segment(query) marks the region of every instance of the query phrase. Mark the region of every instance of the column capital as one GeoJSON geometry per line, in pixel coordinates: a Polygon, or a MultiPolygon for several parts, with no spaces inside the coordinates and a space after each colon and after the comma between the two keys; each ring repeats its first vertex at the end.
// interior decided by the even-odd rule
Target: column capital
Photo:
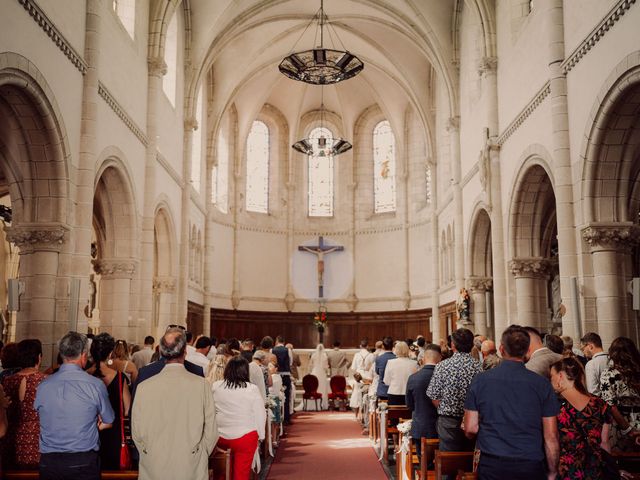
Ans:
{"type": "Polygon", "coordinates": [[[493,285],[493,279],[490,277],[485,277],[473,276],[468,278],[466,282],[467,288],[471,293],[483,293],[487,291],[492,289],[493,285]]]}
{"type": "Polygon", "coordinates": [[[582,237],[591,248],[591,251],[608,250],[626,250],[640,243],[640,227],[630,222],[593,222],[582,229],[582,237]]]}
{"type": "Polygon", "coordinates": [[[187,131],[197,130],[199,126],[198,122],[195,117],[188,117],[184,119],[184,129],[187,131]]]}
{"type": "Polygon", "coordinates": [[[293,292],[289,291],[285,296],[284,298],[284,302],[288,312],[294,311],[293,310],[295,306],[296,298],[293,292]]]}
{"type": "Polygon", "coordinates": [[[152,289],[153,293],[174,293],[176,285],[176,278],[169,276],[156,276],[153,280],[153,284],[152,289]]]}
{"type": "Polygon", "coordinates": [[[19,247],[22,253],[30,253],[34,251],[47,251],[60,252],[63,244],[67,242],[68,238],[69,227],[60,223],[28,223],[14,225],[10,227],[5,227],[7,241],[14,244],[19,247]]]}
{"type": "Polygon", "coordinates": [[[458,132],[460,127],[460,117],[458,116],[452,116],[454,117],[449,117],[446,121],[445,128],[447,132],[452,133],[458,132]]]}
{"type": "Polygon", "coordinates": [[[512,259],[509,263],[509,267],[512,273],[516,277],[520,277],[541,278],[546,276],[549,272],[550,263],[547,259],[540,257],[521,257],[512,259]]]}
{"type": "Polygon", "coordinates": [[[149,57],[148,60],[148,71],[150,75],[155,76],[161,77],[166,75],[168,69],[167,65],[162,57],[149,57]]]}
{"type": "Polygon", "coordinates": [[[482,57],[478,62],[477,67],[479,76],[482,76],[488,74],[497,72],[497,67],[498,61],[497,57],[482,57]]]}
{"type": "Polygon", "coordinates": [[[92,260],[95,272],[105,278],[115,278],[132,279],[137,269],[137,263],[134,259],[118,258],[109,258],[107,259],[100,259],[92,260]]]}

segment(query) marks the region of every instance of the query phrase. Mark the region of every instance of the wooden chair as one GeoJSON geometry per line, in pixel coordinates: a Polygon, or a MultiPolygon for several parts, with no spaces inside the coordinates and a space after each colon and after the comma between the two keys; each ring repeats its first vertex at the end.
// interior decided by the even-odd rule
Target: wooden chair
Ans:
{"type": "MultiPolygon", "coordinates": [[[[430,463],[434,462],[435,458],[435,453],[439,447],[439,439],[433,439],[421,438],[421,451],[420,474],[420,479],[427,479],[429,470],[428,471],[428,467],[430,463]]],[[[430,471],[435,475],[435,469],[430,471]]]]}
{"type": "MultiPolygon", "coordinates": [[[[397,423],[402,420],[406,420],[411,419],[411,412],[405,405],[394,405],[388,407],[386,413],[386,420],[385,425],[382,425],[384,438],[387,439],[391,437],[394,450],[398,444],[398,436],[397,423]]],[[[388,448],[383,448],[383,461],[388,464],[388,448]]],[[[381,438],[381,449],[383,443],[381,438]]]]}
{"type": "Polygon", "coordinates": [[[443,476],[455,476],[459,473],[470,472],[473,470],[473,464],[474,452],[442,452],[438,450],[435,453],[435,480],[442,480],[443,476]]]}
{"type": "Polygon", "coordinates": [[[306,411],[307,407],[306,405],[307,400],[315,400],[316,410],[317,411],[321,410],[318,404],[318,400],[322,405],[322,395],[317,391],[319,384],[318,378],[314,375],[308,374],[303,377],[302,382],[304,390],[303,397],[303,411],[306,411]]]}

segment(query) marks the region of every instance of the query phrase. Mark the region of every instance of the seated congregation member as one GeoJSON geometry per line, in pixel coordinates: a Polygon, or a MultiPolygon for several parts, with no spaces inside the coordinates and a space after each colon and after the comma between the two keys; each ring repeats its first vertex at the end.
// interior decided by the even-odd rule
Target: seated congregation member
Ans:
{"type": "Polygon", "coordinates": [[[155,341],[154,337],[150,336],[146,336],[144,340],[144,347],[132,354],[131,358],[133,362],[138,370],[142,368],[150,363],[154,352],[154,345],[155,341]]]}
{"type": "Polygon", "coordinates": [[[25,339],[18,343],[18,358],[21,369],[16,373],[4,379],[2,383],[3,388],[11,403],[7,412],[9,421],[7,437],[4,443],[6,447],[4,465],[18,468],[37,468],[40,460],[39,439],[40,430],[38,414],[34,408],[34,404],[37,388],[46,377],[40,370],[40,366],[42,358],[42,346],[40,341],[36,339],[25,339]]]}
{"type": "Polygon", "coordinates": [[[223,449],[231,449],[232,455],[232,471],[234,480],[245,480],[249,478],[252,462],[260,440],[264,440],[265,434],[266,412],[264,404],[256,386],[249,382],[249,366],[247,361],[240,356],[235,356],[228,361],[224,373],[224,379],[216,381],[212,386],[218,430],[220,437],[216,446],[223,449]]]}
{"type": "Polygon", "coordinates": [[[132,436],[139,453],[139,480],[175,479],[208,480],[208,458],[218,438],[214,405],[209,384],[202,378],[187,371],[183,365],[186,354],[186,337],[183,329],[171,328],[164,335],[160,342],[160,349],[166,365],[158,374],[140,384],[137,389],[136,398],[132,408],[132,436]]]}
{"type": "Polygon", "coordinates": [[[376,394],[378,400],[388,400],[388,385],[384,383],[385,370],[388,362],[396,357],[392,351],[393,349],[393,339],[387,335],[382,341],[383,353],[378,355],[375,361],[375,370],[378,380],[376,394]]]}
{"type": "Polygon", "coordinates": [[[473,344],[473,334],[469,329],[459,328],[452,335],[452,347],[453,355],[436,366],[426,393],[438,410],[437,428],[441,451],[468,451],[473,450],[473,444],[465,436],[460,427],[464,413],[464,404],[469,386],[476,375],[482,372],[481,364],[470,355],[473,344]]]}
{"type": "Polygon", "coordinates": [[[609,441],[609,433],[612,420],[610,407],[601,399],[589,394],[584,384],[584,371],[579,361],[569,356],[551,366],[551,383],[555,391],[559,393],[564,400],[557,418],[560,437],[559,478],[564,479],[599,479],[604,477],[602,450],[610,452],[609,441]]]}
{"type": "Polygon", "coordinates": [[[422,365],[417,372],[409,376],[406,389],[406,404],[412,412],[411,435],[413,441],[416,445],[416,450],[420,456],[420,450],[421,438],[437,438],[437,409],[426,395],[426,391],[431,380],[435,367],[441,360],[440,346],[433,344],[428,344],[421,353],[422,357],[422,365]]]}
{"type": "Polygon", "coordinates": [[[186,360],[187,360],[194,364],[201,366],[205,374],[207,375],[210,362],[207,356],[211,347],[211,342],[209,337],[205,336],[200,336],[195,342],[195,350],[187,353],[186,360]]]}
{"type": "Polygon", "coordinates": [[[608,368],[609,361],[608,354],[603,351],[601,338],[596,332],[587,332],[581,339],[581,348],[585,356],[588,360],[585,366],[586,386],[588,391],[592,394],[597,396],[601,396],[600,381],[602,372],[608,368]]]}
{"type": "Polygon", "coordinates": [[[109,366],[118,371],[123,373],[128,379],[130,383],[135,383],[138,375],[138,369],[134,363],[130,359],[128,346],[126,340],[117,340],[110,358],[107,362],[109,366]]]}
{"type": "Polygon", "coordinates": [[[124,373],[117,371],[108,365],[108,359],[116,344],[114,338],[107,333],[99,333],[92,341],[90,350],[95,366],[87,372],[100,380],[106,385],[110,403],[115,415],[113,427],[100,431],[100,457],[102,470],[118,470],[120,462],[120,449],[122,436],[121,427],[121,408],[126,418],[128,414],[131,402],[131,397],[127,378],[124,373]]]}
{"type": "Polygon", "coordinates": [[[527,359],[526,368],[548,379],[550,378],[550,366],[558,361],[562,359],[562,355],[551,351],[551,350],[543,345],[540,332],[536,329],[532,327],[524,327],[530,335],[530,343],[529,350],[527,354],[527,359]]]}
{"type": "Polygon", "coordinates": [[[632,340],[625,337],[618,337],[612,343],[609,349],[610,366],[601,374],[601,398],[612,406],[612,412],[616,425],[614,429],[614,441],[613,446],[617,449],[624,451],[638,451],[633,438],[638,435],[640,427],[640,353],[632,340]]]}
{"type": "Polygon", "coordinates": [[[480,450],[480,459],[477,472],[479,480],[531,480],[554,479],[557,473],[559,450],[557,422],[556,416],[559,412],[559,404],[549,381],[525,368],[524,361],[530,345],[529,332],[520,326],[511,326],[502,333],[500,349],[502,360],[498,366],[475,377],[470,387],[464,406],[465,413],[463,427],[468,439],[477,436],[476,448],[480,450]]]}
{"type": "Polygon", "coordinates": [[[111,427],[115,417],[105,385],[102,381],[84,372],[88,356],[88,342],[86,336],[75,332],[69,332],[59,341],[58,349],[63,361],[58,372],[48,377],[38,386],[34,406],[40,417],[40,480],[100,480],[99,430],[111,427]]]}
{"type": "Polygon", "coordinates": [[[407,343],[403,341],[398,341],[393,349],[396,358],[389,360],[386,365],[383,381],[388,387],[387,391],[388,401],[388,405],[405,405],[405,396],[408,377],[415,372],[417,368],[417,362],[409,357],[409,347],[407,343]]]}

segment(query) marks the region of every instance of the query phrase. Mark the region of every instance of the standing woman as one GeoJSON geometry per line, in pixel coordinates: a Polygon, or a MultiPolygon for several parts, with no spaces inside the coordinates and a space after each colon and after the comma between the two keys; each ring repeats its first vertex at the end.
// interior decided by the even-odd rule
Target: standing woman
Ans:
{"type": "Polygon", "coordinates": [[[634,436],[630,434],[632,430],[638,431],[640,427],[640,353],[632,340],[625,337],[618,337],[612,343],[609,349],[610,366],[602,372],[600,380],[601,398],[612,406],[612,412],[616,425],[613,445],[618,449],[625,451],[637,451],[637,446],[634,441],[634,436]]]}
{"type": "Polygon", "coordinates": [[[38,468],[40,459],[39,446],[39,415],[33,407],[38,385],[44,380],[45,376],[40,370],[42,355],[42,346],[40,341],[36,339],[25,339],[17,344],[18,359],[21,369],[16,373],[4,379],[2,385],[7,396],[12,401],[7,412],[9,421],[7,438],[4,444],[8,447],[5,458],[8,465],[20,469],[38,468]]]}
{"type": "Polygon", "coordinates": [[[212,386],[213,396],[216,413],[216,421],[220,437],[217,444],[219,448],[232,450],[232,463],[233,480],[249,480],[252,463],[258,447],[259,440],[263,440],[265,436],[266,414],[265,405],[257,386],[249,382],[249,365],[246,359],[238,355],[229,359],[224,371],[224,379],[215,381],[212,386]]]}
{"type": "Polygon", "coordinates": [[[91,345],[90,352],[95,364],[91,373],[96,377],[102,380],[107,389],[111,406],[116,415],[111,428],[99,430],[101,470],[119,470],[120,464],[120,450],[122,438],[120,408],[127,417],[131,403],[130,392],[126,375],[116,370],[110,365],[108,360],[116,345],[114,338],[107,333],[100,333],[94,339],[91,345]]]}
{"type": "MultiPolygon", "coordinates": [[[[109,367],[123,373],[128,379],[130,384],[134,384],[137,380],[138,370],[135,364],[130,359],[128,346],[126,340],[117,340],[110,359],[108,361],[109,367]]],[[[94,357],[94,361],[97,362],[97,361],[94,357]]]]}
{"type": "Polygon", "coordinates": [[[317,377],[318,381],[318,387],[317,392],[322,394],[322,403],[321,410],[328,410],[328,397],[329,387],[327,379],[327,373],[329,369],[329,363],[327,354],[325,353],[323,344],[318,344],[315,352],[310,356],[310,364],[311,374],[317,377]]]}
{"type": "Polygon", "coordinates": [[[553,364],[550,370],[550,379],[554,389],[564,400],[557,418],[560,437],[560,458],[558,478],[563,480],[580,479],[597,479],[604,478],[604,471],[603,450],[610,453],[610,448],[608,440],[612,420],[610,407],[603,400],[588,393],[585,384],[585,377],[583,367],[577,359],[571,357],[567,357],[553,364]]]}
{"type": "Polygon", "coordinates": [[[406,405],[405,394],[409,376],[415,372],[417,368],[417,362],[409,357],[410,350],[408,344],[402,340],[396,343],[393,352],[397,357],[388,361],[385,369],[383,381],[388,387],[388,405],[406,405]]]}

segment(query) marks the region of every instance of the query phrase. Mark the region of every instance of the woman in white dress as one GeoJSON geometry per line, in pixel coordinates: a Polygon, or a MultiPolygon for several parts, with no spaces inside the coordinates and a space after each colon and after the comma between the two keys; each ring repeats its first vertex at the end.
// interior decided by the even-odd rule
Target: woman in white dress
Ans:
{"type": "Polygon", "coordinates": [[[329,364],[328,357],[324,350],[324,346],[322,344],[318,344],[315,352],[310,356],[310,373],[318,378],[318,393],[322,394],[322,402],[321,410],[328,410],[328,399],[329,385],[327,379],[327,373],[329,369],[329,364]]]}

